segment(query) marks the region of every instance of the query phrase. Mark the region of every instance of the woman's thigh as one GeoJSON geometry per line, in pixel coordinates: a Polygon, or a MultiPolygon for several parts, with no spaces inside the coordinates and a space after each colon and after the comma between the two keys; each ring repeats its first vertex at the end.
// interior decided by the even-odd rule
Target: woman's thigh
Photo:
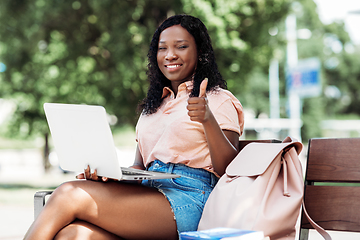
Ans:
{"type": "Polygon", "coordinates": [[[159,192],[155,189],[137,184],[131,184],[119,182],[109,182],[105,183],[89,181],[74,181],[63,184],[55,191],[53,196],[49,199],[49,203],[58,196],[63,199],[68,195],[67,203],[74,205],[68,208],[76,209],[74,218],[88,222],[105,230],[126,239],[168,239],[177,238],[176,222],[168,200],[159,192]]]}

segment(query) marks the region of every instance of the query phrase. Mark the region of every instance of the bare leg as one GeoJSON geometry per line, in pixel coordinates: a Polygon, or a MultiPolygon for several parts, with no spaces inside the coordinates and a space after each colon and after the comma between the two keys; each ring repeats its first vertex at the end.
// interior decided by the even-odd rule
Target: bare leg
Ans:
{"type": "Polygon", "coordinates": [[[84,239],[93,240],[121,240],[121,238],[96,226],[91,224],[87,222],[77,220],[75,221],[64,228],[57,234],[54,240],[69,240],[67,239],[76,240],[80,240],[84,239]]]}
{"type": "Polygon", "coordinates": [[[117,182],[111,182],[105,183],[89,181],[74,181],[63,184],[55,190],[41,213],[30,228],[24,239],[53,239],[60,230],[76,220],[81,220],[89,223],[125,239],[177,239],[176,223],[169,203],[163,195],[154,188],[150,188],[135,184],[128,184],[117,182]]]}

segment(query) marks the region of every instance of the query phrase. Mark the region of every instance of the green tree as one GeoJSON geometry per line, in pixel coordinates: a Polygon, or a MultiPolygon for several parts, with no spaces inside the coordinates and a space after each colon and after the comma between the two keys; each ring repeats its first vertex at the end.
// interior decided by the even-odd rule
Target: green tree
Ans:
{"type": "MultiPolygon", "coordinates": [[[[12,135],[20,134],[22,137],[41,132],[45,137],[45,146],[47,146],[48,130],[43,111],[43,102],[81,103],[105,105],[108,111],[118,117],[118,124],[130,123],[135,124],[137,116],[136,107],[139,101],[145,96],[146,86],[146,56],[150,39],[156,26],[166,17],[171,8],[179,5],[178,1],[86,1],[44,1],[40,0],[16,1],[9,0],[0,2],[0,20],[4,26],[0,31],[0,60],[7,65],[7,70],[0,76],[0,97],[10,98],[15,102],[17,107],[8,132],[12,135]]],[[[48,153],[49,148],[45,147],[45,157],[48,153]]]]}
{"type": "MultiPolygon", "coordinates": [[[[128,123],[135,125],[139,113],[135,112],[138,102],[145,97],[148,84],[146,80],[147,52],[152,35],[157,26],[169,15],[183,13],[191,14],[202,19],[207,26],[212,39],[220,71],[227,80],[229,88],[245,105],[249,90],[249,81],[256,71],[266,75],[269,60],[272,55],[272,48],[269,44],[270,38],[268,29],[283,21],[289,9],[291,0],[162,0],[149,1],[143,0],[122,1],[102,0],[53,1],[36,0],[2,0],[0,4],[0,21],[2,25],[0,29],[0,61],[7,65],[7,70],[0,75],[0,97],[13,99],[17,107],[9,131],[13,135],[18,132],[22,137],[40,132],[47,140],[48,132],[42,105],[46,102],[79,103],[104,105],[109,112],[118,118],[118,125],[128,123]]],[[[261,106],[265,105],[261,99],[261,106]]]]}

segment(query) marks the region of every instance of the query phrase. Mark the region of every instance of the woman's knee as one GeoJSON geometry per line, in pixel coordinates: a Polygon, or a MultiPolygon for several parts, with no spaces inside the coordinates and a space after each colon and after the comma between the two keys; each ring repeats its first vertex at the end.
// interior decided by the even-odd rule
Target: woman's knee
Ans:
{"type": "Polygon", "coordinates": [[[51,197],[52,198],[71,198],[76,194],[77,188],[76,184],[78,183],[74,182],[67,182],[62,184],[58,187],[56,189],[53,193],[51,197]]]}
{"type": "Polygon", "coordinates": [[[50,198],[48,202],[52,204],[54,203],[57,205],[62,205],[67,207],[68,208],[72,206],[77,209],[79,206],[83,206],[85,200],[87,195],[85,189],[80,186],[83,185],[80,181],[71,181],[73,182],[68,182],[64,183],[57,188],[53,193],[50,198]]]}
{"type": "Polygon", "coordinates": [[[76,221],[68,225],[58,232],[54,239],[57,240],[80,240],[87,239],[92,240],[90,239],[103,240],[120,240],[121,238],[98,227],[87,222],[83,221],[76,221]]]}
{"type": "Polygon", "coordinates": [[[90,239],[89,236],[89,235],[91,232],[85,228],[83,226],[76,223],[71,223],[59,231],[55,237],[54,240],[65,240],[90,239]]]}
{"type": "Polygon", "coordinates": [[[70,224],[59,231],[56,235],[54,239],[55,240],[68,240],[70,239],[75,240],[78,234],[76,233],[78,232],[75,227],[70,224]]]}

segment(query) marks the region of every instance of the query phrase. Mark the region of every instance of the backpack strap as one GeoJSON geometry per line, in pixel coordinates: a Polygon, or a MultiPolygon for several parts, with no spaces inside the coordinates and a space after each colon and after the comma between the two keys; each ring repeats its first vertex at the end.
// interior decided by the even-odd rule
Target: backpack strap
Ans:
{"type": "Polygon", "coordinates": [[[309,222],[312,226],[318,233],[322,235],[325,240],[332,240],[331,236],[330,236],[326,230],[325,230],[315,222],[312,219],[309,215],[307,211],[306,210],[304,200],[302,203],[304,214],[305,212],[305,215],[309,222]]]}

